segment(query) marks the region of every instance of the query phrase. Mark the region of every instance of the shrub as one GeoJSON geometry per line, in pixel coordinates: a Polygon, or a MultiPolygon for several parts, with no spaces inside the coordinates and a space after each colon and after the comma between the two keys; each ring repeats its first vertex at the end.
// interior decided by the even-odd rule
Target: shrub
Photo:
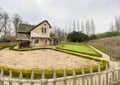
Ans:
{"type": "Polygon", "coordinates": [[[0,42],[4,42],[2,43],[6,42],[7,43],[14,42],[15,41],[15,37],[11,36],[6,36],[8,37],[3,36],[0,38],[0,42]]]}
{"type": "Polygon", "coordinates": [[[0,50],[4,49],[5,48],[14,48],[15,45],[13,44],[0,44],[0,50]]]}
{"type": "Polygon", "coordinates": [[[67,39],[71,42],[84,42],[89,40],[89,39],[88,35],[85,34],[81,32],[72,31],[74,32],[69,33],[67,37],[67,39]]]}
{"type": "MultiPolygon", "coordinates": [[[[30,70],[25,70],[15,69],[11,69],[12,73],[12,76],[15,77],[19,77],[20,73],[20,71],[22,71],[23,77],[24,78],[28,78],[26,79],[31,78],[31,75],[32,71],[30,70]]],[[[34,70],[34,78],[36,79],[40,79],[42,76],[42,72],[44,71],[41,70],[34,70]]],[[[45,70],[44,72],[45,74],[45,78],[53,78],[53,76],[54,70],[45,70]]],[[[107,63],[109,66],[109,62],[104,60],[103,60],[101,64],[100,63],[100,67],[101,71],[105,69],[107,63]]],[[[56,70],[56,76],[59,77],[63,77],[64,75],[64,70],[60,69],[62,70],[56,70]]],[[[10,68],[2,67],[0,67],[0,69],[3,69],[4,70],[4,74],[5,76],[9,76],[10,68]]],[[[73,74],[73,70],[71,69],[66,69],[66,75],[68,76],[72,76],[73,74]]],[[[77,68],[75,69],[76,75],[78,75],[82,74],[82,69],[81,68],[77,68]]],[[[96,65],[92,67],[93,71],[94,72],[98,72],[98,65],[96,65]]],[[[84,70],[85,73],[89,73],[90,71],[90,67],[88,66],[89,67],[85,67],[84,70]]]]}

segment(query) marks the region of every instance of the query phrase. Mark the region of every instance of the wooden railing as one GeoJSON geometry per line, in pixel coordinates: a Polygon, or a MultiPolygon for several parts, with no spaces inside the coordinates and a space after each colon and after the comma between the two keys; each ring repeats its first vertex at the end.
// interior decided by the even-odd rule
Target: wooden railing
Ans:
{"type": "Polygon", "coordinates": [[[47,79],[46,80],[45,75],[43,70],[42,75],[41,79],[34,79],[34,70],[32,70],[31,77],[30,79],[23,79],[22,70],[20,73],[19,78],[14,78],[12,77],[12,73],[11,69],[9,72],[9,76],[6,77],[4,74],[4,70],[1,70],[0,79],[0,85],[120,85],[120,68],[116,68],[108,69],[108,67],[106,64],[106,69],[105,71],[101,71],[100,69],[100,65],[98,65],[98,72],[93,73],[92,66],[90,69],[90,73],[86,74],[84,72],[84,68],[82,68],[82,74],[80,75],[76,75],[76,73],[74,69],[73,70],[73,76],[67,76],[66,71],[65,69],[64,71],[64,75],[63,75],[64,77],[57,78],[55,69],[54,71],[53,78],[51,79],[47,79]]]}

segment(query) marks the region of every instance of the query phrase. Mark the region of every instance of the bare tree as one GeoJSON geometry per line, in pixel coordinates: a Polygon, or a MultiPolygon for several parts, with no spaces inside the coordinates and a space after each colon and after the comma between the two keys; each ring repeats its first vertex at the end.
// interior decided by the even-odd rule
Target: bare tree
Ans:
{"type": "Polygon", "coordinates": [[[77,24],[77,31],[81,31],[80,26],[78,21],[77,24]]]}
{"type": "Polygon", "coordinates": [[[91,34],[95,34],[95,25],[93,20],[92,18],[90,23],[91,23],[90,27],[91,26],[90,28],[91,34]]]}
{"type": "Polygon", "coordinates": [[[3,26],[4,26],[3,23],[3,11],[1,7],[0,8],[0,34],[2,34],[3,26]]]}
{"type": "Polygon", "coordinates": [[[60,29],[59,27],[55,26],[54,25],[51,31],[51,33],[52,33],[58,36],[63,40],[67,39],[66,38],[66,33],[64,29],[60,29]]]}
{"type": "Polygon", "coordinates": [[[114,27],[115,29],[113,22],[111,22],[110,26],[110,30],[111,32],[115,31],[114,27]]]}
{"type": "Polygon", "coordinates": [[[73,25],[73,31],[76,31],[76,22],[74,20],[73,25]]]}
{"type": "Polygon", "coordinates": [[[86,34],[90,36],[91,33],[90,30],[91,32],[90,27],[90,23],[88,19],[85,24],[86,32],[86,34]]]}
{"type": "Polygon", "coordinates": [[[3,27],[4,36],[6,37],[7,36],[7,32],[9,28],[7,29],[9,21],[9,16],[7,12],[4,12],[3,15],[3,25],[4,29],[3,27]]]}
{"type": "Polygon", "coordinates": [[[17,30],[19,25],[22,21],[21,15],[20,17],[18,14],[14,14],[13,17],[13,23],[15,32],[15,36],[17,36],[17,31],[19,30],[17,30]]]}
{"type": "Polygon", "coordinates": [[[120,32],[120,15],[119,17],[115,17],[115,25],[116,31],[120,32]]]}
{"type": "Polygon", "coordinates": [[[81,22],[81,30],[84,34],[85,33],[84,26],[84,22],[81,22]]]}

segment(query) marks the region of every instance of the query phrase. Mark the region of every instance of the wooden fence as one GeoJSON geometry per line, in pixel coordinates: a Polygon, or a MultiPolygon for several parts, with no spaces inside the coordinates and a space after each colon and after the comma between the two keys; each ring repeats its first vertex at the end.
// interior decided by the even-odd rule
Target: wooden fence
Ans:
{"type": "Polygon", "coordinates": [[[115,48],[110,48],[110,56],[111,60],[116,60],[114,61],[119,60],[120,60],[120,47],[113,47],[115,48]]]}
{"type": "Polygon", "coordinates": [[[12,76],[12,72],[10,69],[9,76],[6,77],[4,74],[4,70],[1,70],[0,79],[0,85],[120,85],[119,80],[120,82],[120,68],[116,68],[108,69],[108,67],[106,64],[106,70],[104,71],[100,71],[100,65],[98,65],[98,72],[93,73],[92,68],[92,67],[91,65],[90,72],[91,73],[85,74],[84,71],[83,67],[82,69],[82,74],[80,75],[76,75],[76,73],[74,69],[73,70],[73,76],[67,76],[66,74],[66,70],[64,70],[64,77],[58,78],[56,78],[56,71],[54,70],[53,78],[51,79],[47,79],[46,80],[45,75],[43,70],[41,79],[34,79],[34,69],[31,74],[31,78],[29,79],[23,79],[22,70],[20,73],[19,78],[13,78],[12,76]]]}

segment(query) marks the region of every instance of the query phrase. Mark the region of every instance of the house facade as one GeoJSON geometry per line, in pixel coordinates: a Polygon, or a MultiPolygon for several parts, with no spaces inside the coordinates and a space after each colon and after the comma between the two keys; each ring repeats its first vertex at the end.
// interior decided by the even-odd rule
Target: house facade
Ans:
{"type": "Polygon", "coordinates": [[[51,27],[51,26],[47,20],[45,20],[43,21],[37,25],[36,26],[27,24],[19,24],[19,26],[17,32],[18,32],[17,35],[17,39],[16,37],[17,43],[18,48],[26,48],[30,47],[34,48],[34,47],[49,46],[54,46],[59,44],[59,38],[53,34],[50,33],[51,27]]]}

